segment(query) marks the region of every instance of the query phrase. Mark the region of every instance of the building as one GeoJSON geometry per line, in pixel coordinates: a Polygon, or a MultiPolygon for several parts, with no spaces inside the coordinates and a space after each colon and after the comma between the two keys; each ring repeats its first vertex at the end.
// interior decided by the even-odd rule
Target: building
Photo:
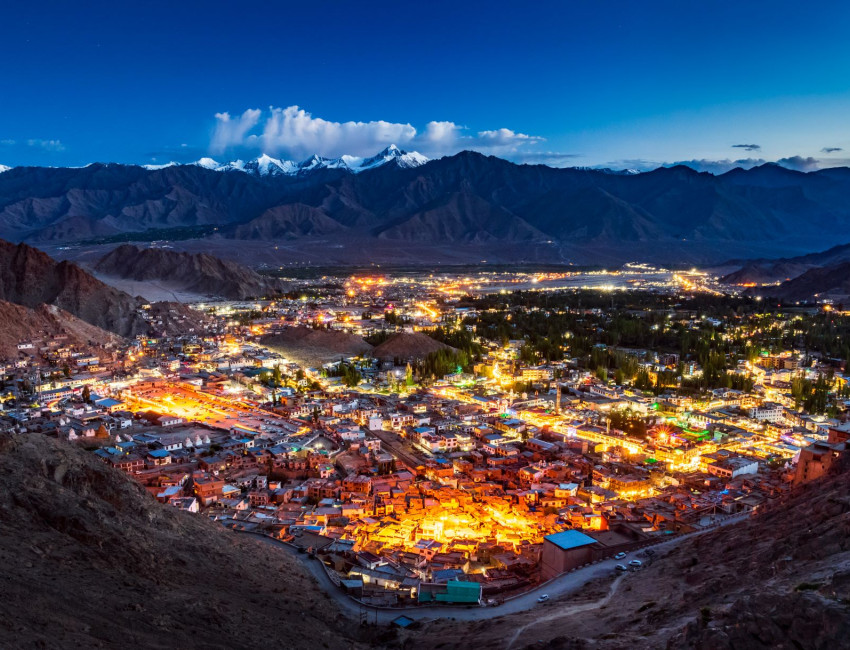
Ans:
{"type": "Polygon", "coordinates": [[[431,583],[423,583],[419,584],[418,602],[437,602],[467,604],[477,604],[481,602],[482,587],[481,583],[455,580],[448,580],[445,584],[431,583]]]}
{"type": "Polygon", "coordinates": [[[572,529],[546,536],[544,540],[541,563],[542,579],[547,580],[564,573],[589,563],[593,560],[593,547],[598,543],[595,539],[577,530],[572,529]]]}
{"type": "Polygon", "coordinates": [[[846,454],[848,450],[848,442],[828,442],[816,442],[801,450],[795,473],[794,483],[798,485],[818,479],[829,473],[831,467],[841,456],[846,454]]]}
{"type": "Polygon", "coordinates": [[[781,405],[771,402],[765,402],[759,406],[748,409],[747,412],[748,417],[758,420],[764,420],[770,422],[775,422],[781,420],[783,416],[783,409],[781,405]]]}
{"type": "Polygon", "coordinates": [[[706,465],[706,471],[710,474],[723,478],[734,478],[741,475],[750,474],[756,474],[758,471],[758,460],[741,456],[731,456],[706,465]]]}

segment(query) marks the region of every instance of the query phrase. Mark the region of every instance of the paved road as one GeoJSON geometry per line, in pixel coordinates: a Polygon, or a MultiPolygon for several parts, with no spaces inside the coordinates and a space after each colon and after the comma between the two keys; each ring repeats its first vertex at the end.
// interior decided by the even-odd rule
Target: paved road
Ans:
{"type": "MultiPolygon", "coordinates": [[[[362,606],[353,600],[332,583],[319,560],[298,552],[292,547],[278,540],[261,535],[255,535],[258,541],[282,549],[296,559],[318,582],[321,587],[337,604],[343,613],[354,619],[368,613],[368,621],[386,625],[401,614],[416,620],[451,619],[465,621],[479,621],[539,608],[541,612],[549,613],[549,609],[558,604],[551,602],[559,597],[573,593],[589,582],[597,578],[615,575],[615,566],[625,560],[609,559],[563,575],[499,605],[487,607],[441,607],[401,608],[393,610],[378,609],[370,606],[362,606]],[[540,605],[536,600],[543,594],[550,595],[550,602],[540,605]]],[[[652,549],[656,552],[679,544],[682,540],[708,532],[711,528],[654,545],[652,549]]],[[[732,516],[720,522],[720,526],[732,524],[740,521],[747,516],[732,516]]],[[[634,559],[637,553],[630,553],[626,560],[634,559]]]]}

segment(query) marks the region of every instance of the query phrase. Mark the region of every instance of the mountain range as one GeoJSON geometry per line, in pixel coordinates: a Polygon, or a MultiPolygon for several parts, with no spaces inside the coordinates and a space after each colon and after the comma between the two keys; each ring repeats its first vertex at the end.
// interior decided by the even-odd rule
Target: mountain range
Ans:
{"type": "Polygon", "coordinates": [[[517,164],[469,151],[432,161],[391,147],[371,159],[326,159],[315,157],[298,164],[263,156],[254,161],[221,165],[208,161],[150,169],[138,165],[94,164],[81,168],[16,167],[0,174],[0,238],[53,245],[161,239],[186,241],[237,240],[254,243],[228,246],[235,257],[239,248],[268,249],[275,242],[299,242],[292,256],[309,249],[316,258],[340,249],[335,260],[380,262],[386,258],[478,262],[482,259],[516,261],[531,259],[583,263],[642,261],[716,263],[731,257],[762,257],[813,253],[850,236],[850,168],[836,168],[803,174],[772,164],[715,176],[679,166],[638,174],[517,164]]]}
{"type": "MultiPolygon", "coordinates": [[[[345,155],[338,158],[327,158],[315,155],[299,163],[294,161],[277,159],[265,154],[251,161],[236,160],[226,163],[219,163],[211,158],[206,157],[189,164],[216,171],[239,171],[255,176],[294,176],[307,174],[322,169],[338,169],[356,173],[379,167],[386,164],[391,164],[400,168],[413,168],[427,163],[430,159],[417,152],[406,152],[391,144],[375,156],[364,158],[345,155]]],[[[172,162],[164,165],[142,165],[145,169],[156,170],[179,165],[172,162]]]]}

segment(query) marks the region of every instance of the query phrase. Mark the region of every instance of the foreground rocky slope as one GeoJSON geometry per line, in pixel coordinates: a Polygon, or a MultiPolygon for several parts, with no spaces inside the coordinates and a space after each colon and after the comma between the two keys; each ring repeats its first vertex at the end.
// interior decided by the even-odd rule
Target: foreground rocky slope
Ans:
{"type": "Polygon", "coordinates": [[[210,521],[157,503],[142,487],[80,449],[36,434],[14,436],[0,433],[0,579],[5,604],[0,610],[0,646],[7,648],[256,648],[356,648],[334,609],[291,558],[248,537],[235,534],[210,521]]]}
{"type": "Polygon", "coordinates": [[[192,293],[236,300],[273,294],[280,290],[280,282],[262,277],[251,269],[237,263],[220,259],[207,254],[193,254],[153,248],[142,248],[128,244],[116,248],[101,258],[94,266],[94,271],[118,278],[142,281],[157,281],[166,283],[173,288],[192,293]]]}
{"type": "Polygon", "coordinates": [[[583,588],[577,596],[522,614],[469,626],[439,622],[410,637],[416,648],[484,648],[503,649],[516,628],[531,623],[512,648],[686,649],[717,650],[782,648],[787,650],[850,648],[850,474],[846,465],[825,480],[804,486],[781,502],[742,522],[695,536],[660,551],[642,571],[627,576],[606,605],[580,613],[547,619],[561,610],[566,611],[587,592],[595,598],[607,591],[613,577],[583,588]]]}

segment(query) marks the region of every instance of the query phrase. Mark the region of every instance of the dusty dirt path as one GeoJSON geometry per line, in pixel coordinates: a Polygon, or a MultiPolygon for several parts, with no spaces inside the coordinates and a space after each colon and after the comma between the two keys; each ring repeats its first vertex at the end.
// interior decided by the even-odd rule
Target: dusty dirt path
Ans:
{"type": "Polygon", "coordinates": [[[506,650],[510,650],[521,634],[529,628],[540,623],[547,622],[571,616],[575,614],[599,608],[606,605],[616,592],[619,585],[627,574],[624,573],[615,579],[612,583],[607,594],[602,599],[592,602],[563,607],[552,613],[547,615],[541,616],[518,628],[510,638],[506,646],[506,650]]]}

